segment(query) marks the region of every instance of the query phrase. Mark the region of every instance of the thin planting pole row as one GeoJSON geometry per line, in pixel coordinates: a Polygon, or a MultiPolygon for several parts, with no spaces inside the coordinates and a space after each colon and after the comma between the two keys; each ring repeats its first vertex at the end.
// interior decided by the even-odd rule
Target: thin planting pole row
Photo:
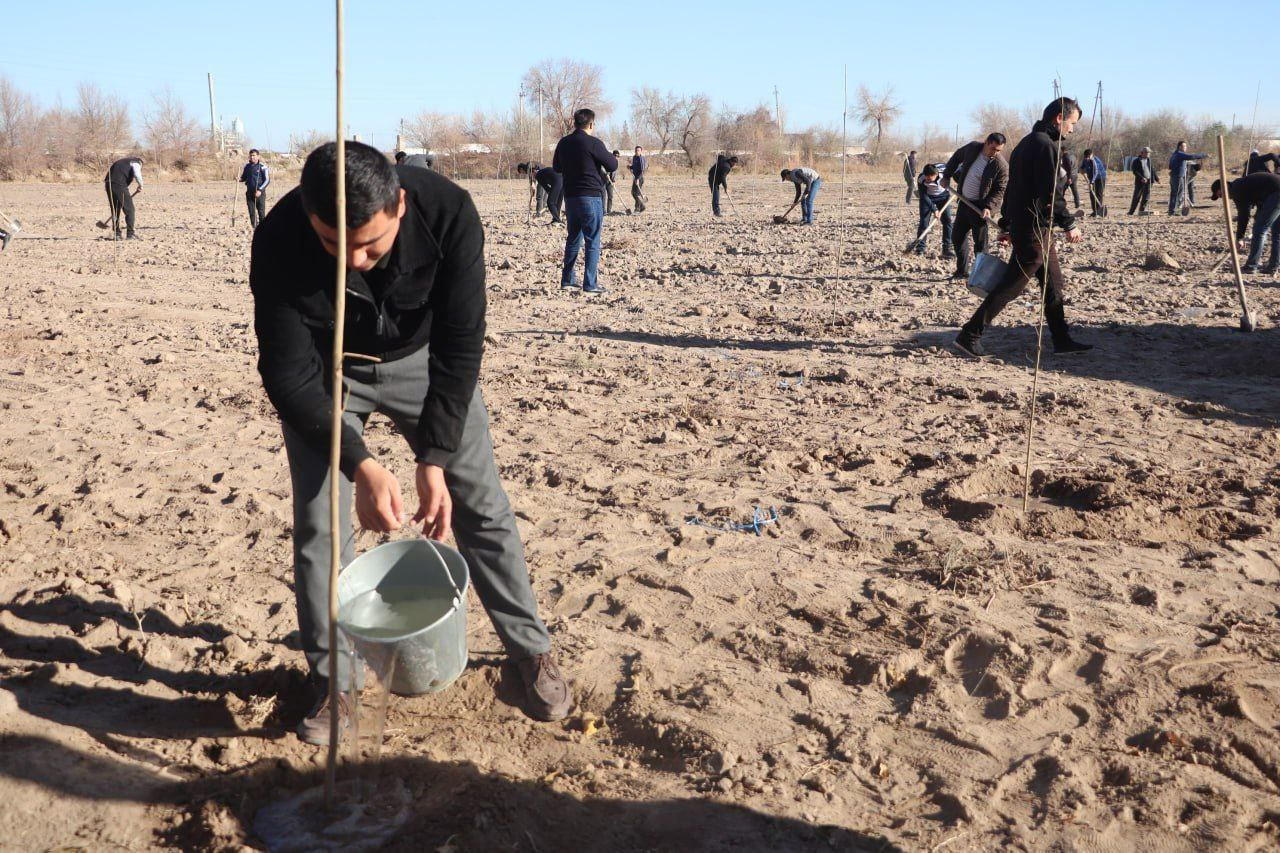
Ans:
{"type": "Polygon", "coordinates": [[[329,736],[324,790],[325,808],[331,808],[335,786],[340,727],[338,668],[338,576],[341,564],[340,462],[341,436],[344,403],[343,382],[343,362],[347,265],[344,100],[343,0],[336,0],[336,144],[335,197],[337,242],[336,275],[334,290],[334,327],[331,369],[331,423],[329,471],[330,531],[330,557],[328,595],[328,670],[329,736]]]}

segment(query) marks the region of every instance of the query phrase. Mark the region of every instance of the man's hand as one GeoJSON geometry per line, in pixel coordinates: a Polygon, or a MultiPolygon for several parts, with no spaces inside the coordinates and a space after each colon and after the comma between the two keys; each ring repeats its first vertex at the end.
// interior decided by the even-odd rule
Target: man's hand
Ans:
{"type": "Polygon", "coordinates": [[[1009,232],[1001,232],[997,238],[997,244],[1007,245],[1011,244],[1011,236],[1009,232]]]}
{"type": "Polygon", "coordinates": [[[940,210],[935,210],[932,215],[935,220],[940,220],[942,213],[940,210]]]}
{"type": "Polygon", "coordinates": [[[132,194],[134,197],[142,192],[142,187],[140,186],[135,189],[135,190],[132,194]]]}
{"type": "Polygon", "coordinates": [[[444,470],[441,466],[419,463],[416,472],[416,485],[420,502],[420,506],[413,519],[416,522],[423,522],[423,535],[438,541],[444,541],[451,532],[452,503],[445,479],[444,470]]]}
{"type": "Polygon", "coordinates": [[[1078,227],[1074,227],[1066,232],[1065,238],[1067,243],[1073,244],[1082,242],[1084,236],[1078,227]]]}
{"type": "Polygon", "coordinates": [[[262,191],[260,190],[256,190],[255,193],[255,198],[261,197],[262,195],[262,191]]]}
{"type": "Polygon", "coordinates": [[[369,458],[361,462],[355,471],[355,501],[357,516],[360,524],[364,529],[382,532],[398,530],[403,522],[404,513],[399,484],[395,476],[373,459],[369,458]]]}

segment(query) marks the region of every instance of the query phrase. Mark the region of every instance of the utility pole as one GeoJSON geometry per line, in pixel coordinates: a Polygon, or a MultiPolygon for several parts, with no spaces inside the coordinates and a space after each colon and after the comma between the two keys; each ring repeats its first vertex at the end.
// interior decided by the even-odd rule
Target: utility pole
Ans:
{"type": "Polygon", "coordinates": [[[543,158],[545,150],[544,133],[545,126],[544,113],[544,94],[541,85],[539,85],[538,96],[539,94],[539,149],[537,161],[543,158]]]}
{"type": "Polygon", "coordinates": [[[216,116],[214,85],[213,77],[211,72],[207,73],[210,110],[211,130],[211,145],[217,153],[221,154],[221,147],[219,139],[218,127],[216,116]]]}
{"type": "Polygon", "coordinates": [[[775,116],[779,131],[780,138],[784,135],[784,131],[781,117],[779,91],[775,84],[773,91],[775,98],[775,116]]]}

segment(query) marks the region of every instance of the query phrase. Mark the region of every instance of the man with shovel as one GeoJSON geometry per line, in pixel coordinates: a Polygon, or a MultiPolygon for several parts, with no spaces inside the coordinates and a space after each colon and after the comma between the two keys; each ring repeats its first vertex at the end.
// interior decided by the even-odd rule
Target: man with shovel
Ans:
{"type": "Polygon", "coordinates": [[[1151,215],[1147,209],[1150,198],[1151,188],[1153,184],[1159,183],[1159,176],[1155,165],[1150,159],[1151,151],[1150,147],[1144,146],[1137,157],[1133,158],[1129,168],[1135,177],[1134,187],[1129,215],[1137,214],[1141,216],[1151,215]]]}
{"type": "Polygon", "coordinates": [[[1189,167],[1193,162],[1207,158],[1207,153],[1188,153],[1186,141],[1179,141],[1169,160],[1169,177],[1170,197],[1168,207],[1168,215],[1189,215],[1191,205],[1189,200],[1188,185],[1193,175],[1189,167]]]}
{"type": "Polygon", "coordinates": [[[135,210],[133,198],[143,190],[142,170],[143,158],[132,156],[116,160],[110,167],[103,182],[110,205],[111,215],[109,219],[97,223],[99,228],[107,228],[109,222],[115,239],[121,239],[121,232],[119,220],[120,212],[124,213],[125,218],[127,239],[138,239],[135,233],[135,210]],[[132,195],[128,189],[129,185],[136,181],[137,186],[132,195]]]}
{"type": "Polygon", "coordinates": [[[715,217],[721,217],[720,199],[722,190],[727,197],[730,192],[727,183],[727,176],[738,162],[738,157],[719,154],[715,162],[709,170],[708,175],[708,181],[712,194],[712,210],[715,217]]]}
{"type": "Polygon", "coordinates": [[[983,142],[971,141],[954,152],[943,169],[942,184],[944,189],[952,179],[956,182],[960,203],[951,235],[958,263],[952,278],[968,278],[973,256],[987,250],[989,221],[998,215],[1008,181],[1008,164],[1000,155],[1006,143],[1006,138],[1002,133],[992,132],[983,142]],[[973,252],[968,251],[965,238],[972,234],[973,252]]]}
{"type": "Polygon", "coordinates": [[[647,159],[644,154],[641,146],[636,146],[632,157],[628,165],[633,177],[631,188],[631,194],[633,198],[635,212],[640,213],[644,211],[647,205],[643,190],[645,179],[645,173],[647,169],[647,159]]]}
{"type": "Polygon", "coordinates": [[[328,655],[338,654],[338,676],[344,687],[352,676],[347,650],[328,647],[329,537],[340,536],[345,564],[355,555],[349,519],[353,484],[356,516],[366,530],[393,531],[408,523],[397,477],[368,450],[361,435],[371,413],[383,412],[406,438],[416,458],[415,483],[420,506],[412,517],[432,539],[443,541],[452,532],[468,564],[478,595],[523,682],[527,714],[543,721],[564,718],[572,703],[569,685],[559,671],[545,626],[540,620],[511,506],[498,478],[484,401],[477,386],[485,333],[485,270],[482,223],[469,194],[434,170],[392,166],[380,151],[362,143],[346,142],[347,263],[345,341],[351,356],[344,364],[346,399],[341,440],[342,529],[330,530],[328,450],[332,401],[327,381],[334,325],[333,285],[336,272],[336,143],[323,144],[307,157],[299,187],[282,197],[254,233],[250,272],[259,349],[258,368],[269,399],[280,415],[293,488],[294,581],[302,646],[320,699],[297,729],[301,740],[327,744],[332,712],[347,726],[352,710],[343,698],[335,710],[328,705],[328,655]]]}
{"type": "Polygon", "coordinates": [[[786,217],[798,203],[801,207],[802,214],[800,225],[812,225],[814,216],[813,207],[814,202],[822,183],[820,175],[814,169],[806,167],[799,167],[794,169],[783,169],[780,174],[783,181],[791,181],[795,186],[795,195],[791,207],[777,221],[785,221],[786,217]]]}
{"type": "MultiPolygon", "coordinates": [[[[1236,242],[1243,241],[1253,210],[1254,226],[1247,259],[1241,271],[1250,274],[1258,272],[1266,239],[1269,234],[1271,247],[1269,261],[1264,271],[1267,275],[1274,275],[1280,267],[1280,174],[1264,171],[1250,174],[1232,181],[1227,186],[1227,196],[1236,205],[1236,242]]],[[[1211,187],[1211,196],[1214,201],[1221,200],[1223,188],[1220,180],[1215,180],[1211,187]]]]}
{"type": "Polygon", "coordinates": [[[977,359],[986,355],[981,343],[982,334],[1004,308],[1022,293],[1033,276],[1037,278],[1045,292],[1044,312],[1052,337],[1055,355],[1087,352],[1092,346],[1073,341],[1065,317],[1062,276],[1051,231],[1055,225],[1065,231],[1066,242],[1077,243],[1083,238],[1065,202],[1066,176],[1060,157],[1063,140],[1072,133],[1081,115],[1079,104],[1072,98],[1058,97],[1047,106],[1029,134],[1021,140],[1012,153],[1009,164],[1009,181],[1002,207],[1001,225],[1008,231],[1000,239],[1012,243],[1012,257],[1005,275],[961,330],[954,343],[959,352],[977,359]]]}

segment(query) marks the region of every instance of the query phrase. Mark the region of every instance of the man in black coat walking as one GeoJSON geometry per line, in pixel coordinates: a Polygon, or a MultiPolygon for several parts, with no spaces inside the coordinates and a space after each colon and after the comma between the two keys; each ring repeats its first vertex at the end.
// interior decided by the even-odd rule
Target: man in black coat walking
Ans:
{"type": "Polygon", "coordinates": [[[1047,106],[1029,134],[1020,141],[1011,155],[1009,181],[1002,209],[1001,225],[1006,232],[1000,239],[1012,243],[1012,257],[1004,277],[961,330],[955,341],[956,348],[965,355],[978,358],[986,355],[981,343],[983,333],[1001,311],[1024,291],[1032,276],[1036,277],[1044,291],[1044,312],[1052,337],[1055,355],[1085,352],[1093,347],[1073,340],[1065,317],[1062,275],[1051,230],[1055,225],[1066,232],[1065,239],[1070,243],[1080,242],[1082,235],[1065,203],[1066,173],[1060,156],[1063,139],[1072,133],[1081,114],[1078,102],[1061,96],[1047,106]]]}

